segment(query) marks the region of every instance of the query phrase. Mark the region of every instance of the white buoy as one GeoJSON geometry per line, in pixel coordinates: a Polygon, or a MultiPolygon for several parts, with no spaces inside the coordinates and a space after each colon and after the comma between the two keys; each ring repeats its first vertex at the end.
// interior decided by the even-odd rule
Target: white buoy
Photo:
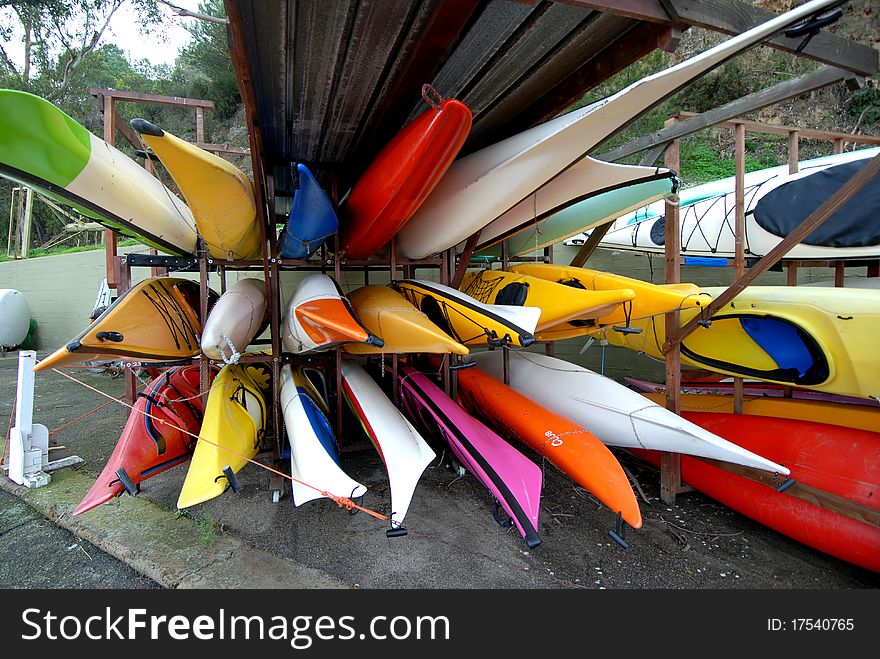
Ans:
{"type": "Polygon", "coordinates": [[[30,310],[25,297],[21,292],[13,289],[0,289],[0,348],[9,349],[19,346],[26,337],[29,329],[31,317],[30,310]]]}

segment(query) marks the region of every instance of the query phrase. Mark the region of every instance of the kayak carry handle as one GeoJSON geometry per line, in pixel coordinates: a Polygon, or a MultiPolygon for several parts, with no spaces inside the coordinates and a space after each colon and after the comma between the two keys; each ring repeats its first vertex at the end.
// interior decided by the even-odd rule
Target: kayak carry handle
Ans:
{"type": "Polygon", "coordinates": [[[792,478],[788,478],[777,488],[777,492],[782,493],[784,492],[796,484],[796,480],[792,478]]]}
{"type": "Polygon", "coordinates": [[[386,537],[390,538],[399,537],[403,537],[408,535],[408,530],[404,526],[400,524],[395,525],[394,526],[392,522],[392,527],[386,530],[386,537]]]}
{"type": "Polygon", "coordinates": [[[451,371],[457,371],[477,366],[476,362],[467,362],[463,361],[456,364],[450,364],[449,369],[451,371]]]}
{"type": "Polygon", "coordinates": [[[239,493],[241,488],[240,483],[239,483],[235,474],[229,465],[222,468],[222,474],[215,478],[215,482],[222,478],[226,478],[227,482],[234,493],[239,493]]]}
{"type": "Polygon", "coordinates": [[[642,333],[642,328],[638,328],[629,326],[613,326],[612,328],[613,330],[622,334],[638,334],[642,333]]]}
{"type": "Polygon", "coordinates": [[[119,481],[125,490],[129,495],[134,496],[138,494],[139,488],[133,482],[127,472],[124,468],[119,468],[115,473],[119,481]]]}
{"type": "Polygon", "coordinates": [[[96,333],[96,338],[101,341],[105,341],[105,340],[119,343],[124,341],[124,336],[122,333],[113,331],[104,331],[96,333]]]}
{"type": "Polygon", "coordinates": [[[608,531],[608,535],[625,550],[629,548],[629,544],[625,541],[625,523],[622,518],[622,512],[618,512],[616,518],[615,525],[615,529],[608,531]]]}
{"type": "Polygon", "coordinates": [[[146,150],[140,149],[136,149],[134,153],[136,157],[150,160],[154,162],[160,162],[159,158],[154,152],[146,150]]]}
{"type": "Polygon", "coordinates": [[[815,15],[783,31],[786,38],[795,38],[801,36],[805,37],[797,47],[795,53],[799,53],[806,47],[813,37],[819,33],[821,29],[838,21],[843,15],[843,11],[839,8],[822,15],[815,15]]]}
{"type": "Polygon", "coordinates": [[[421,91],[423,100],[434,109],[440,109],[445,99],[443,97],[431,84],[423,84],[421,91]]]}
{"type": "Polygon", "coordinates": [[[494,502],[494,506],[492,514],[494,520],[503,528],[509,528],[512,524],[512,520],[506,513],[501,506],[499,501],[495,498],[494,502]]]}

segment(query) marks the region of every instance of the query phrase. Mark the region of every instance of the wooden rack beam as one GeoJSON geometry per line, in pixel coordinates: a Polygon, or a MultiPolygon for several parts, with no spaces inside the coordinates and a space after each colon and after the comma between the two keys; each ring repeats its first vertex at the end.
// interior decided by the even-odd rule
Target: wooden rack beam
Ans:
{"type": "MultiPolygon", "coordinates": [[[[712,126],[778,103],[845,80],[849,74],[843,70],[827,66],[814,72],[779,83],[771,87],[748,95],[703,113],[687,115],[683,113],[675,116],[683,120],[667,126],[657,132],[646,135],[621,146],[597,155],[599,159],[615,162],[634,154],[691,134],[712,126]]],[[[842,151],[843,138],[829,138],[840,140],[840,146],[842,151]]]]}
{"type": "MultiPolygon", "coordinates": [[[[841,140],[865,145],[880,146],[880,136],[858,135],[840,132],[801,128],[793,126],[767,124],[755,121],[739,119],[733,119],[714,124],[716,128],[734,129],[736,125],[743,124],[748,132],[783,135],[788,136],[794,131],[799,133],[799,138],[806,139],[826,140],[830,141],[841,140]]],[[[700,116],[695,113],[687,112],[681,112],[678,117],[685,119],[700,116]]]]}
{"type": "MultiPolygon", "coordinates": [[[[665,282],[672,284],[680,283],[680,230],[679,197],[675,194],[666,199],[665,206],[665,282]]],[[[677,495],[682,490],[680,457],[678,453],[661,452],[660,499],[668,505],[674,505],[677,495]]],[[[666,408],[676,414],[680,414],[681,406],[681,393],[680,389],[681,369],[680,351],[677,345],[665,355],[666,390],[666,408]]],[[[673,140],[665,151],[664,160],[665,166],[676,171],[680,168],[680,144],[678,140],[673,140]]],[[[673,329],[678,327],[680,322],[680,312],[676,310],[666,314],[664,320],[667,334],[673,329]]],[[[675,124],[678,120],[673,116],[664,123],[667,127],[675,124]]]]}
{"type": "MultiPolygon", "coordinates": [[[[695,26],[731,35],[738,35],[778,15],[740,0],[558,0],[557,1],[626,16],[663,25],[676,25],[680,27],[695,26]]],[[[878,52],[872,48],[823,30],[809,42],[799,55],[854,72],[860,75],[874,75],[878,70],[878,52]]],[[[797,51],[801,38],[790,38],[780,35],[766,41],[767,46],[790,53],[797,51]]]]}

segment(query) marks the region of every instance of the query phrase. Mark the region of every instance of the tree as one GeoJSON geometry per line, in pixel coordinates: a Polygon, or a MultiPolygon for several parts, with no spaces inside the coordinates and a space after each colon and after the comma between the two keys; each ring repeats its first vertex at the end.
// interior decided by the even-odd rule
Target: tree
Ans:
{"type": "MultiPolygon", "coordinates": [[[[240,94],[228,51],[226,24],[203,20],[196,20],[187,28],[193,37],[190,44],[182,50],[176,64],[176,74],[188,89],[188,95],[215,101],[215,111],[220,119],[227,119],[235,113],[240,103],[240,94]]],[[[225,8],[222,0],[205,0],[199,4],[199,12],[206,15],[217,17],[225,16],[225,8]]]]}
{"type": "Polygon", "coordinates": [[[4,86],[32,91],[54,102],[64,95],[78,71],[90,54],[96,50],[113,16],[123,4],[130,1],[137,9],[143,29],[161,19],[155,0],[31,0],[27,2],[0,0],[0,33],[4,38],[0,48],[0,81],[4,86]],[[20,44],[20,52],[13,51],[12,46],[17,40],[20,44]]]}

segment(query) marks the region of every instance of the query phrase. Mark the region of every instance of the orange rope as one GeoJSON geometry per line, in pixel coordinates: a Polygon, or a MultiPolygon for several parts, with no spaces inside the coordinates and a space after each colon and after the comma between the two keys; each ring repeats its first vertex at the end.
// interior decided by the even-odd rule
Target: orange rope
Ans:
{"type": "Polygon", "coordinates": [[[245,461],[256,465],[266,470],[289,480],[310,488],[318,492],[322,495],[336,502],[338,506],[349,510],[356,509],[364,512],[380,520],[389,520],[387,516],[359,505],[347,497],[339,497],[310,484],[296,479],[291,476],[241,454],[229,448],[209,440],[139,409],[124,401],[113,397],[53,367],[53,371],[66,378],[83,386],[88,389],[143,415],[164,424],[196,439],[233,455],[245,461]]]}
{"type": "MultiPolygon", "coordinates": [[[[114,401],[109,401],[101,405],[77,418],[70,421],[48,432],[48,435],[51,436],[61,430],[81,420],[111,404],[114,401]]],[[[119,401],[122,399],[113,399],[119,401]]]]}
{"type": "Polygon", "coordinates": [[[17,390],[11,410],[9,421],[5,437],[3,451],[0,455],[0,464],[5,464],[6,457],[13,420],[16,411],[17,403],[17,390]]]}

